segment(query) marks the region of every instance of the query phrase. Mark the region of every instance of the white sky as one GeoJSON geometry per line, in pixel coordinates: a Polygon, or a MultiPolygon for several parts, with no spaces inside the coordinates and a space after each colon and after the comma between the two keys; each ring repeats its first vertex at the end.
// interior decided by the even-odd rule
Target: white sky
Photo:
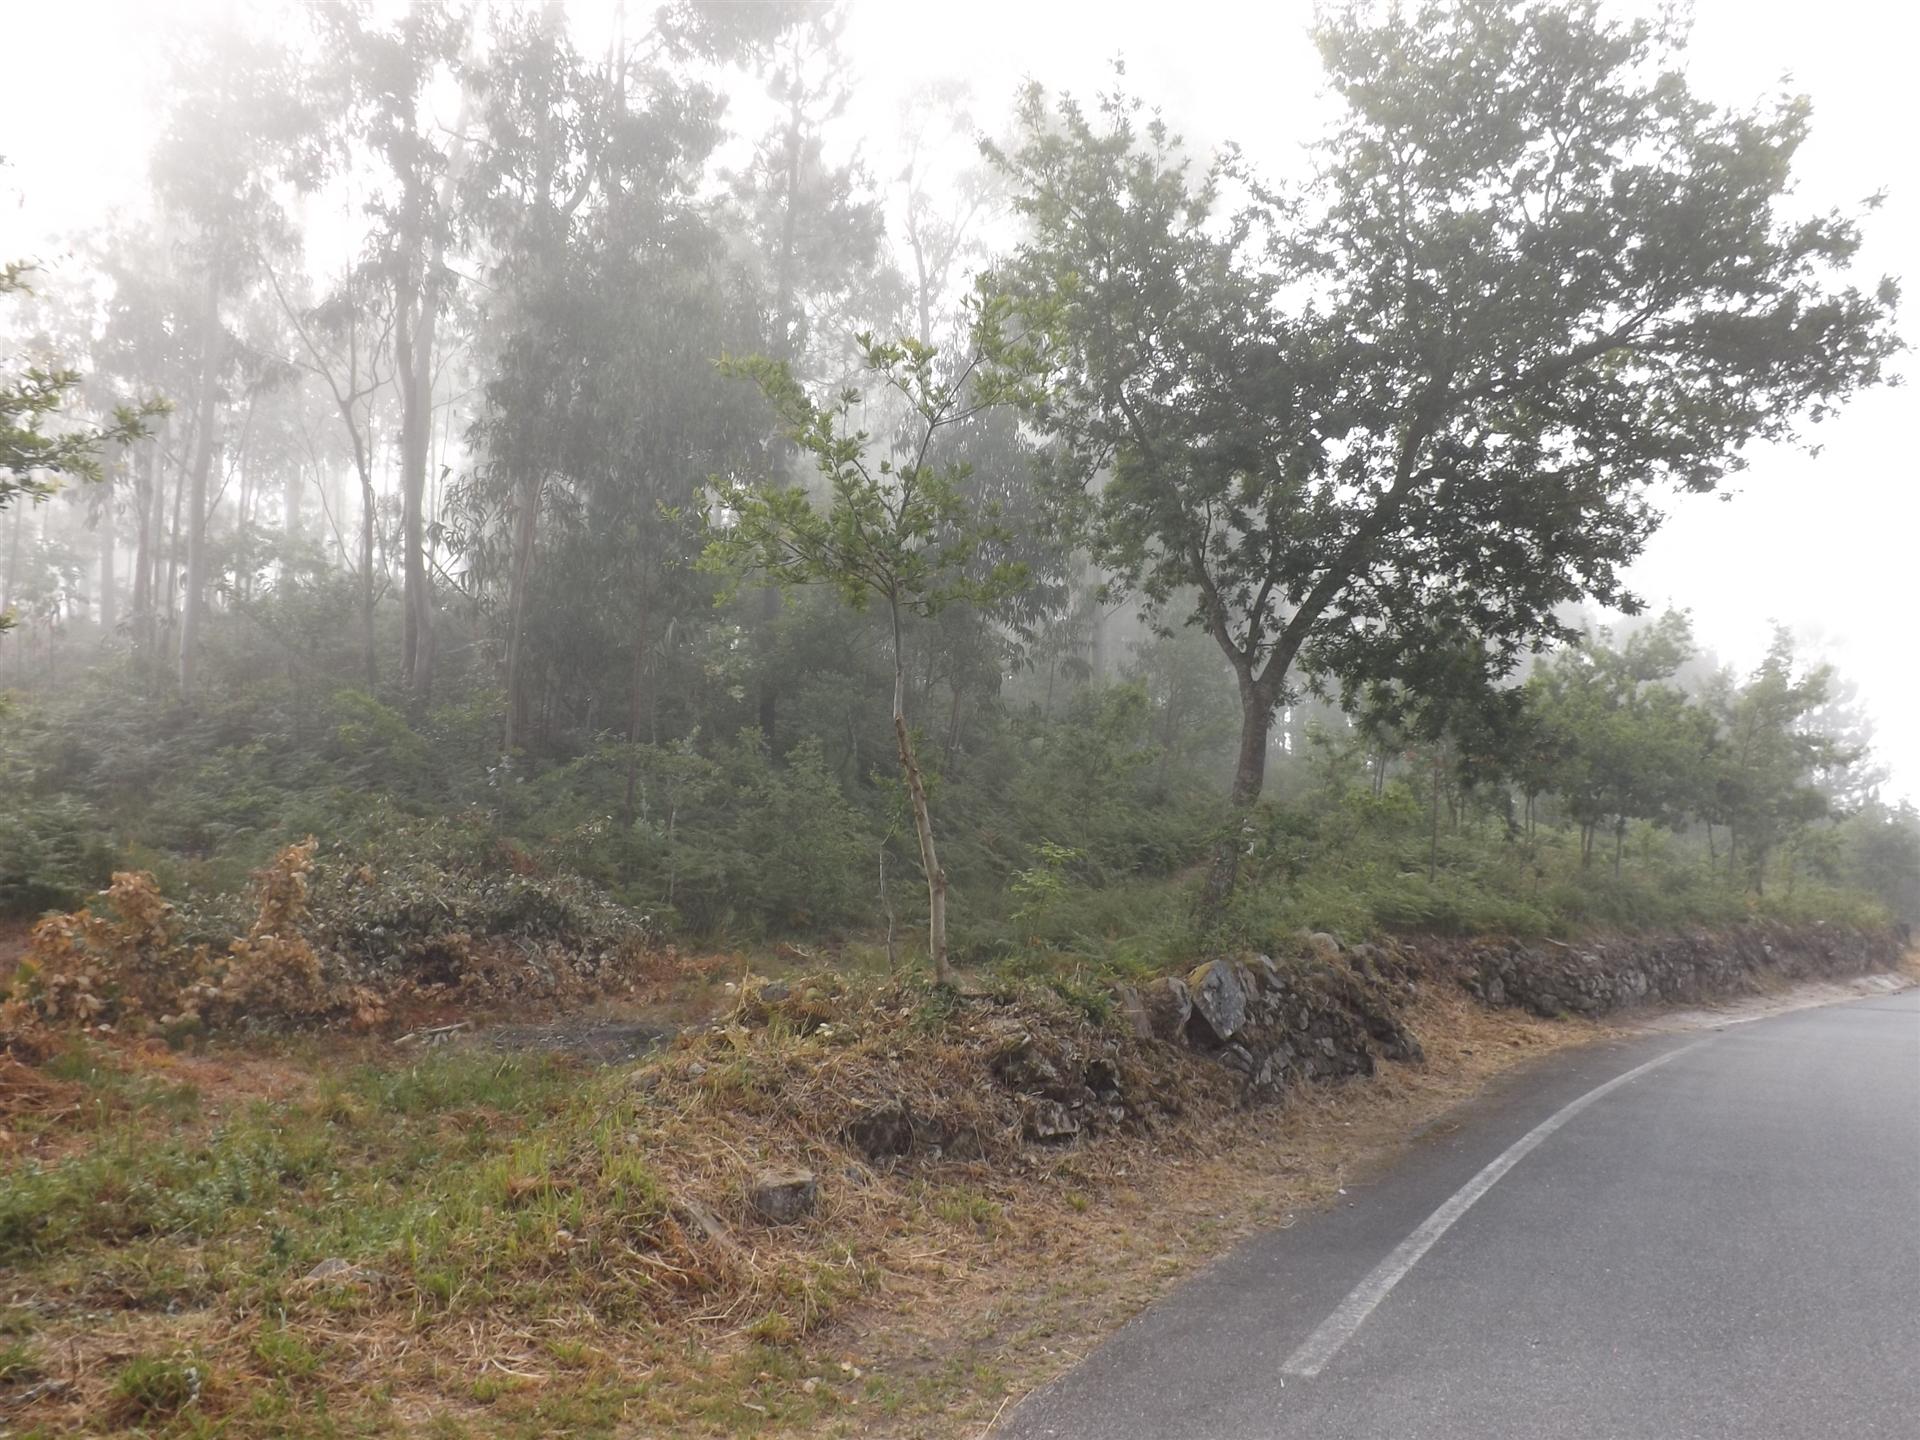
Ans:
{"type": "MultiPolygon", "coordinates": [[[[1868,394],[1820,431],[1823,453],[1758,452],[1731,503],[1696,496],[1672,502],[1671,518],[1632,573],[1635,586],[1650,602],[1691,608],[1700,642],[1743,669],[1758,661],[1776,619],[1811,637],[1856,682],[1877,724],[1879,757],[1895,771],[1894,791],[1920,799],[1920,728],[1913,599],[1920,554],[1920,468],[1912,438],[1913,391],[1894,389],[1868,394]]],[[[1196,144],[1235,139],[1270,173],[1290,172],[1325,112],[1316,57],[1307,38],[1311,0],[953,0],[855,0],[847,41],[860,84],[846,123],[880,159],[905,96],[927,80],[960,77],[973,86],[976,118],[990,127],[1025,77],[1087,95],[1107,82],[1111,59],[1125,56],[1131,88],[1154,103],[1196,144]]],[[[1913,158],[1913,57],[1920,52],[1920,8],[1901,0],[1699,0],[1690,62],[1696,89],[1720,102],[1743,103],[1776,92],[1783,75],[1814,101],[1814,128],[1798,169],[1807,206],[1849,205],[1882,188],[1890,195],[1870,226],[1861,271],[1868,283],[1884,272],[1912,278],[1904,333],[1920,334],[1920,170],[1913,158]]],[[[0,0],[0,43],[10,55],[0,122],[0,255],[58,260],[56,237],[97,222],[142,194],[151,64],[169,24],[246,0],[0,0]]],[[[617,0],[568,0],[585,32],[602,29],[617,0]]],[[[1652,10],[1651,0],[1614,0],[1624,9],[1652,10]]],[[[651,10],[653,0],[629,0],[634,15],[651,10]]]]}

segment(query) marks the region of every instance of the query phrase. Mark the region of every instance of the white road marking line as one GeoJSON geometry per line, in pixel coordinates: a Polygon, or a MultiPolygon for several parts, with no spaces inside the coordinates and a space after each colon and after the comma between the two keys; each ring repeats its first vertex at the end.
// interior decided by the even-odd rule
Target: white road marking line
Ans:
{"type": "Polygon", "coordinates": [[[1706,1043],[1704,1039],[1668,1052],[1587,1092],[1535,1127],[1486,1166],[1433,1213],[1363,1280],[1281,1366],[1283,1374],[1310,1378],[1318,1375],[1406,1274],[1462,1216],[1527,1155],[1580,1112],[1618,1088],[1706,1043]]]}

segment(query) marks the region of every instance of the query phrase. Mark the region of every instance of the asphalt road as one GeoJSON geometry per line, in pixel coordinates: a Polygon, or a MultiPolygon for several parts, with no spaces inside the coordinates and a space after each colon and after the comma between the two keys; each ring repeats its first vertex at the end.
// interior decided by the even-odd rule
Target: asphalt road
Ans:
{"type": "Polygon", "coordinates": [[[1339,1206],[1248,1242],[1138,1318],[1080,1366],[1018,1407],[995,1434],[1022,1440],[1720,1440],[1826,1440],[1830,1437],[1920,1437],[1920,992],[1911,990],[1695,1034],[1668,1036],[1585,1053],[1512,1082],[1339,1206]]]}

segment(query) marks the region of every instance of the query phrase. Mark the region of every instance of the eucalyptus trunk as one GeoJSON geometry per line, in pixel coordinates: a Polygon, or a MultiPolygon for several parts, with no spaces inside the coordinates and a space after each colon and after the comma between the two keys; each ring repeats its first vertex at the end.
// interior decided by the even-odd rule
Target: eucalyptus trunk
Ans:
{"type": "Polygon", "coordinates": [[[115,549],[113,498],[110,487],[105,493],[98,523],[98,589],[99,621],[103,634],[111,635],[117,626],[119,604],[115,549]]]}
{"type": "Polygon", "coordinates": [[[182,692],[191,691],[196,678],[199,639],[205,611],[207,580],[207,489],[214,451],[220,340],[217,285],[209,277],[203,319],[204,333],[195,430],[195,446],[186,488],[187,524],[186,579],[179,636],[178,679],[182,692]]]}
{"type": "Polygon", "coordinates": [[[517,480],[518,503],[514,523],[514,545],[510,569],[505,664],[506,714],[502,750],[509,756],[517,745],[524,742],[530,713],[523,664],[524,636],[528,591],[534,557],[542,484],[537,472],[517,480]]]}
{"type": "Polygon", "coordinates": [[[402,414],[401,445],[403,582],[403,668],[405,682],[417,703],[430,699],[433,662],[431,601],[425,551],[425,503],[432,397],[432,362],[436,309],[431,277],[420,276],[418,292],[407,301],[414,313],[404,316],[397,329],[402,414]]]}
{"type": "Polygon", "coordinates": [[[648,636],[649,608],[643,605],[634,628],[632,645],[626,733],[627,747],[623,822],[631,827],[637,815],[638,765],[638,748],[647,711],[645,677],[649,657],[648,636]]]}
{"type": "Polygon", "coordinates": [[[160,476],[160,444],[156,440],[151,442],[143,463],[134,468],[135,539],[130,603],[134,644],[137,650],[145,651],[152,644],[153,605],[153,538],[155,503],[154,493],[160,476]]]}

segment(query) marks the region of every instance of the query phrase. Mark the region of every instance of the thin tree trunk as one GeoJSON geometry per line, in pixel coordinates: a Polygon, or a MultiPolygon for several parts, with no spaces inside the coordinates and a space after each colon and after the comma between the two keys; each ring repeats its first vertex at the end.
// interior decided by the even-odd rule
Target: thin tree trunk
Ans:
{"type": "Polygon", "coordinates": [[[502,751],[510,756],[516,745],[524,742],[528,718],[528,701],[522,663],[523,637],[530,574],[534,556],[542,482],[536,473],[530,481],[524,476],[515,487],[521,491],[515,520],[514,549],[509,581],[508,612],[505,663],[506,712],[502,751]]]}
{"type": "Polygon", "coordinates": [[[915,756],[905,711],[905,674],[899,603],[890,600],[894,663],[893,722],[898,754],[909,792],[923,869],[928,884],[930,953],[937,985],[952,986],[954,978],[948,955],[946,923],[947,879],[938,859],[923,777],[915,756]]]}
{"type": "Polygon", "coordinates": [[[283,496],[283,533],[289,552],[298,544],[302,537],[303,527],[302,501],[306,477],[305,468],[296,464],[289,467],[286,475],[283,496]]]}
{"type": "Polygon", "coordinates": [[[0,588],[0,612],[10,609],[18,592],[19,563],[26,502],[17,500],[13,507],[9,554],[4,586],[0,588]]]}
{"type": "Polygon", "coordinates": [[[1156,789],[1164,793],[1167,787],[1176,730],[1176,709],[1177,689],[1170,687],[1164,709],[1164,721],[1160,751],[1156,768],[1156,789]]]}
{"type": "Polygon", "coordinates": [[[115,549],[115,520],[112,491],[108,489],[104,496],[99,518],[98,587],[99,622],[104,635],[112,635],[118,620],[118,592],[115,549]]]}
{"type": "Polygon", "coordinates": [[[218,372],[220,342],[217,287],[210,276],[205,304],[203,347],[196,425],[196,443],[189,482],[186,586],[179,637],[178,678],[182,692],[191,692],[196,676],[199,633],[205,614],[207,578],[207,486],[213,457],[216,408],[215,382],[218,372]]]}
{"type": "Polygon", "coordinates": [[[887,882],[886,865],[886,843],[884,839],[879,848],[879,896],[886,921],[885,941],[889,973],[897,973],[899,962],[895,915],[887,882]]]}
{"type": "Polygon", "coordinates": [[[962,692],[958,686],[953,686],[948,729],[944,750],[944,764],[947,770],[951,771],[958,741],[962,700],[962,692]]]}
{"type": "Polygon", "coordinates": [[[631,654],[631,668],[627,728],[627,750],[623,820],[627,826],[633,825],[637,812],[637,748],[646,711],[645,698],[645,672],[648,656],[648,610],[643,605],[635,626],[631,654]]]}
{"type": "MultiPolygon", "coordinates": [[[[802,144],[802,101],[797,89],[789,103],[788,123],[785,135],[785,187],[780,246],[775,265],[774,358],[788,362],[796,359],[792,333],[795,321],[795,267],[798,215],[798,190],[802,144]]],[[[770,753],[775,751],[780,689],[774,670],[774,644],[783,601],[778,588],[768,584],[760,593],[759,603],[762,649],[756,708],[757,722],[770,753]]]]}
{"type": "Polygon", "coordinates": [[[375,533],[377,498],[371,467],[371,459],[356,431],[354,437],[356,466],[361,488],[359,577],[360,581],[359,609],[363,666],[368,692],[373,693],[378,685],[378,676],[375,633],[375,533]]]}
{"type": "Polygon", "coordinates": [[[431,679],[431,609],[425,553],[425,488],[430,429],[433,301],[429,279],[421,277],[417,294],[402,303],[415,311],[402,319],[397,330],[402,406],[401,449],[403,584],[403,667],[405,683],[417,703],[429,698],[431,679]]]}
{"type": "MultiPolygon", "coordinates": [[[[235,591],[241,599],[250,598],[252,569],[249,559],[250,552],[249,535],[252,516],[249,501],[256,487],[251,484],[251,466],[242,463],[239,468],[239,486],[236,510],[236,553],[240,558],[235,565],[235,591]]],[[[243,452],[245,445],[245,427],[239,446],[243,452]]]]}
{"type": "Polygon", "coordinates": [[[446,233],[442,218],[450,212],[456,184],[464,167],[468,98],[463,97],[445,167],[431,202],[422,194],[415,203],[434,206],[430,215],[417,212],[413,259],[419,268],[410,276],[417,289],[412,297],[402,297],[396,331],[402,399],[402,455],[405,635],[404,660],[408,683],[416,703],[425,704],[431,697],[434,661],[432,597],[427,563],[426,508],[428,459],[432,437],[433,367],[445,264],[446,233]]]}
{"type": "Polygon", "coordinates": [[[135,518],[136,522],[131,601],[134,643],[137,650],[144,651],[151,645],[153,598],[152,573],[153,492],[159,469],[159,442],[152,441],[144,464],[134,467],[135,518]]]}
{"type": "Polygon", "coordinates": [[[181,542],[182,518],[188,486],[186,469],[181,468],[175,477],[168,535],[167,572],[165,617],[168,630],[173,630],[177,610],[180,580],[181,542]]]}
{"type": "Polygon", "coordinates": [[[1440,750],[1436,747],[1432,761],[1429,850],[1429,859],[1427,877],[1430,884],[1435,880],[1437,873],[1437,856],[1440,833],[1440,804],[1442,772],[1440,750]]]}

